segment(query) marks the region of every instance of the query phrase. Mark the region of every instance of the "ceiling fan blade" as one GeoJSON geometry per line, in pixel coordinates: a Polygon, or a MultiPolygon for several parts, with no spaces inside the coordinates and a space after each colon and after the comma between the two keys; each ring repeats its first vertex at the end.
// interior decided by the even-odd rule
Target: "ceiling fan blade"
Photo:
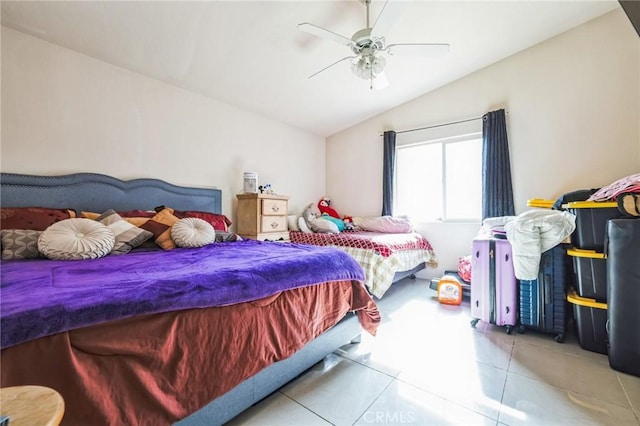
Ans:
{"type": "Polygon", "coordinates": [[[353,59],[357,57],[355,56],[349,56],[341,59],[316,72],[308,77],[309,79],[332,67],[337,64],[349,59],[353,59]]]}
{"type": "Polygon", "coordinates": [[[373,88],[377,90],[381,90],[386,88],[389,86],[389,82],[385,72],[381,72],[373,79],[372,84],[373,88]]]}
{"type": "Polygon", "coordinates": [[[328,39],[343,45],[351,46],[353,43],[351,39],[323,28],[317,26],[313,24],[307,23],[298,24],[298,29],[304,32],[323,38],[328,39]]]}
{"type": "Polygon", "coordinates": [[[402,14],[407,3],[406,1],[387,0],[371,30],[371,37],[385,37],[398,17],[402,14]]]}
{"type": "Polygon", "coordinates": [[[449,44],[440,44],[418,43],[413,44],[392,44],[387,46],[385,50],[392,55],[420,56],[427,57],[445,57],[449,52],[449,44]]]}

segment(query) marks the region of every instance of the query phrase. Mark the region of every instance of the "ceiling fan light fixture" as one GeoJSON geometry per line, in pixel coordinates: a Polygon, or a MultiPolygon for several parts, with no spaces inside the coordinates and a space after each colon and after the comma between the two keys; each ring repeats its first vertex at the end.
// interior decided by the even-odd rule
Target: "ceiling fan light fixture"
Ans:
{"type": "Polygon", "coordinates": [[[362,79],[369,80],[376,77],[378,75],[383,72],[386,65],[386,60],[383,56],[379,56],[372,54],[368,55],[361,55],[352,62],[351,67],[353,74],[362,79]]]}
{"type": "Polygon", "coordinates": [[[372,63],[372,71],[374,75],[374,76],[379,74],[383,72],[385,68],[386,64],[386,60],[385,57],[381,56],[374,56],[372,63]]]}

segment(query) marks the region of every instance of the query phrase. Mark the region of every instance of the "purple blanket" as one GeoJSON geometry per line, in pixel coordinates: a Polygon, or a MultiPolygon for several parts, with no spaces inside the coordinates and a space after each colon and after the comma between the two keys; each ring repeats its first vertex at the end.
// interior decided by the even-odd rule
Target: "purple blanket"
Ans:
{"type": "Polygon", "coordinates": [[[248,240],[240,242],[212,244],[198,249],[176,249],[169,251],[143,251],[93,260],[71,261],[35,260],[2,261],[0,311],[1,347],[5,348],[25,341],[102,322],[144,314],[227,305],[259,299],[285,290],[326,282],[345,280],[365,281],[363,270],[353,258],[338,249],[286,243],[269,243],[248,240]]]}

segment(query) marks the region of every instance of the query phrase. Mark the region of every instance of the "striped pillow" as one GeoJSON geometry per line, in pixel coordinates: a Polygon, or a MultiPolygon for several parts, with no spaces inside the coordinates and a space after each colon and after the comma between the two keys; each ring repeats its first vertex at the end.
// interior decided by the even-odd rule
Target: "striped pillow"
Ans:
{"type": "Polygon", "coordinates": [[[115,237],[115,244],[110,254],[127,254],[131,249],[140,245],[152,237],[153,233],[135,226],[125,220],[117,213],[113,209],[109,209],[94,220],[101,223],[111,230],[115,237]]]}

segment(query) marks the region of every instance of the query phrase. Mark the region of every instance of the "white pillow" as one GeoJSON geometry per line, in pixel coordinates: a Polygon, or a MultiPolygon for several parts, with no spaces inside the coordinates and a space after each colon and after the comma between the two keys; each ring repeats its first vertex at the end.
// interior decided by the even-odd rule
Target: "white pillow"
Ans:
{"type": "Polygon", "coordinates": [[[298,228],[299,228],[301,232],[308,233],[313,233],[313,231],[309,229],[309,228],[306,223],[305,219],[302,216],[298,218],[298,228]]]}
{"type": "Polygon", "coordinates": [[[216,240],[216,235],[215,230],[211,224],[202,219],[191,217],[178,220],[171,228],[171,236],[177,247],[201,247],[208,244],[214,243],[216,240]]]}
{"type": "Polygon", "coordinates": [[[90,219],[82,218],[70,218],[52,224],[41,234],[38,240],[38,250],[48,258],[59,260],[75,260],[100,258],[110,253],[114,246],[115,240],[113,232],[103,224],[90,219]]]}
{"type": "Polygon", "coordinates": [[[298,225],[298,216],[296,215],[288,215],[287,217],[288,229],[291,231],[300,231],[300,229],[298,225]]]}

